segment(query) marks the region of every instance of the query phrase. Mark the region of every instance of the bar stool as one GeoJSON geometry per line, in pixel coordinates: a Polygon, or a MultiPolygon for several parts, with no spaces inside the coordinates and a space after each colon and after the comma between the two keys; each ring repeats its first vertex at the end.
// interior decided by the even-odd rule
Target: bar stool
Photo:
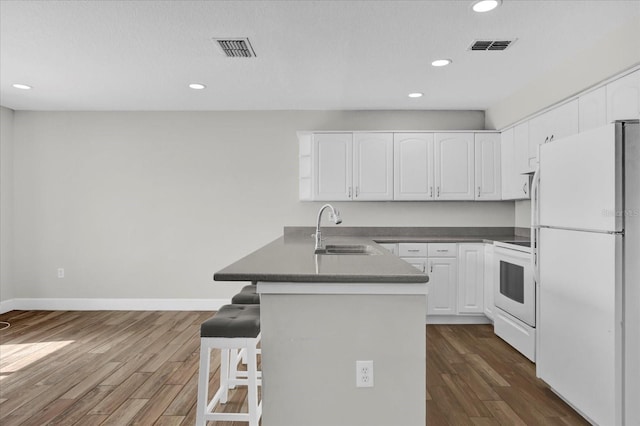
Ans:
{"type": "MultiPolygon", "coordinates": [[[[260,297],[256,290],[256,282],[251,282],[253,283],[242,288],[240,292],[233,296],[231,300],[231,304],[260,304],[260,297]]],[[[234,356],[238,358],[238,361],[245,365],[247,364],[247,354],[246,349],[241,349],[239,352],[235,350],[231,350],[230,356],[232,360],[234,356]]],[[[232,377],[238,373],[237,366],[238,363],[231,363],[230,370],[230,376],[232,377]]],[[[260,354],[262,350],[258,349],[256,353],[260,354]]]]}
{"type": "Polygon", "coordinates": [[[233,296],[231,300],[232,304],[260,304],[260,298],[256,291],[256,285],[248,285],[242,288],[240,292],[233,296]]]}
{"type": "Polygon", "coordinates": [[[262,402],[258,398],[258,386],[261,386],[261,376],[257,368],[257,345],[260,339],[260,305],[235,305],[222,306],[216,314],[201,325],[201,342],[196,425],[204,426],[208,420],[217,421],[227,421],[248,422],[250,426],[258,426],[262,411],[262,402]],[[229,413],[213,412],[219,403],[223,404],[227,402],[228,396],[228,390],[233,388],[237,385],[247,386],[248,413],[229,413]],[[211,353],[212,349],[221,349],[220,385],[210,402],[208,395],[211,353]],[[237,372],[235,367],[240,359],[237,350],[246,350],[247,358],[247,372],[237,372]]]}

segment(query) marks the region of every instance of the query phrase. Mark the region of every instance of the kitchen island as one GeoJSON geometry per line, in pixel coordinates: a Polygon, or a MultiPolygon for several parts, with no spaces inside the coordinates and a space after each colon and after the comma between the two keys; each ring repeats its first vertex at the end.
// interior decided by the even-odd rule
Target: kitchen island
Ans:
{"type": "Polygon", "coordinates": [[[314,254],[314,240],[308,235],[285,235],[215,274],[215,281],[255,281],[261,298],[262,359],[263,385],[262,426],[365,425],[425,425],[426,336],[425,329],[427,276],[366,238],[329,237],[325,242],[327,247],[338,247],[330,254],[314,254]],[[373,361],[373,370],[369,376],[370,387],[356,387],[356,361],[373,361]],[[349,247],[364,248],[362,254],[345,254],[349,247]]]}

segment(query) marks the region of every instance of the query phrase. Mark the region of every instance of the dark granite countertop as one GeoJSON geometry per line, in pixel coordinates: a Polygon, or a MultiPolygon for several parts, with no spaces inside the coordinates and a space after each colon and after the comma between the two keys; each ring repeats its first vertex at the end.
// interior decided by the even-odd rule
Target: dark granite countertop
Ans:
{"type": "Polygon", "coordinates": [[[398,242],[457,243],[492,243],[496,241],[529,241],[526,230],[521,228],[424,228],[390,227],[353,228],[323,227],[322,231],[326,238],[325,244],[360,244],[373,246],[380,253],[373,255],[314,255],[313,227],[286,227],[283,236],[214,274],[214,281],[306,282],[379,283],[424,283],[429,280],[426,275],[404,261],[380,247],[376,243],[398,242]]]}
{"type": "Polygon", "coordinates": [[[370,239],[358,237],[327,237],[325,244],[361,244],[373,246],[378,253],[373,255],[314,255],[314,239],[307,235],[285,235],[214,274],[214,281],[252,281],[275,282],[332,282],[355,283],[423,283],[428,281],[427,275],[380,247],[370,239]]]}

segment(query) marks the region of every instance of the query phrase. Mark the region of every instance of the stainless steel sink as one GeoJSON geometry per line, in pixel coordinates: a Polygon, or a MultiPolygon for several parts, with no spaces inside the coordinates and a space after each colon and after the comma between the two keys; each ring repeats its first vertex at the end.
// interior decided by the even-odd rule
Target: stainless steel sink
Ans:
{"type": "Polygon", "coordinates": [[[315,250],[315,254],[334,255],[377,255],[382,254],[372,246],[368,245],[346,245],[328,244],[324,248],[315,250]]]}

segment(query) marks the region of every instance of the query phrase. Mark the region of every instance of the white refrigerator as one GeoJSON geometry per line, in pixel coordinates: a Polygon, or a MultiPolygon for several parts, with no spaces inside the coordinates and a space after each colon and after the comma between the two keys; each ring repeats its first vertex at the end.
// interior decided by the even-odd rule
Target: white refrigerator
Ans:
{"type": "Polygon", "coordinates": [[[539,168],[534,179],[535,194],[533,231],[534,237],[533,254],[538,296],[538,328],[537,375],[567,402],[594,424],[605,426],[621,425],[640,426],[640,148],[639,125],[637,121],[618,122],[539,146],[539,168]]]}

